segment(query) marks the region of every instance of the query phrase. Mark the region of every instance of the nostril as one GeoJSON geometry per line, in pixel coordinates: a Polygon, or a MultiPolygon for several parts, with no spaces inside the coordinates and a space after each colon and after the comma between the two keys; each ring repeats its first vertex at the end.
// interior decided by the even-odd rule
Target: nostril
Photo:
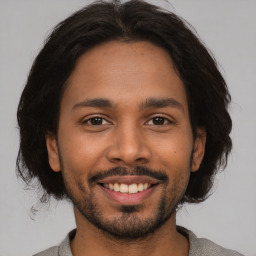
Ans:
{"type": "Polygon", "coordinates": [[[145,164],[149,162],[151,158],[151,153],[149,149],[145,147],[141,148],[135,147],[137,148],[126,147],[110,146],[106,151],[106,156],[109,161],[113,163],[129,165],[140,164],[145,164]]]}
{"type": "Polygon", "coordinates": [[[142,158],[137,158],[136,161],[138,163],[146,163],[149,161],[145,158],[141,157],[142,158]]]}
{"type": "Polygon", "coordinates": [[[120,158],[112,158],[113,161],[118,162],[125,162],[120,158]]]}

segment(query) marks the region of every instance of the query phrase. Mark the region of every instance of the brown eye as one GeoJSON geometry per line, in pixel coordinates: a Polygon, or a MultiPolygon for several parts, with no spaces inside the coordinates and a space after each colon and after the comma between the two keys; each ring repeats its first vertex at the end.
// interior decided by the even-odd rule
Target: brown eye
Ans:
{"type": "Polygon", "coordinates": [[[110,123],[105,119],[101,117],[97,116],[96,117],[92,117],[84,121],[83,124],[85,124],[93,126],[97,126],[106,125],[110,123]]]}
{"type": "Polygon", "coordinates": [[[165,118],[161,117],[156,117],[152,119],[154,125],[164,125],[166,120],[165,118]]]}
{"type": "Polygon", "coordinates": [[[96,118],[91,118],[90,121],[91,124],[94,125],[102,125],[103,121],[103,118],[99,117],[94,117],[96,118]]]}
{"type": "Polygon", "coordinates": [[[167,125],[173,123],[173,122],[166,118],[161,116],[157,116],[152,118],[145,124],[153,126],[162,126],[167,125]]]}

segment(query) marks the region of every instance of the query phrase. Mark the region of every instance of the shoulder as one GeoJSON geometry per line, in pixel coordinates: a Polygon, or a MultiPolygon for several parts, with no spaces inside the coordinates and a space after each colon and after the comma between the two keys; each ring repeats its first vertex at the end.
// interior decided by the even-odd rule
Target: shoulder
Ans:
{"type": "Polygon", "coordinates": [[[34,255],[35,256],[58,256],[59,247],[57,246],[53,246],[55,247],[52,247],[48,249],[34,255]]]}
{"type": "MultiPolygon", "coordinates": [[[[199,252],[203,255],[216,256],[222,255],[229,256],[241,256],[243,255],[235,251],[228,249],[222,247],[207,239],[203,238],[197,238],[196,248],[194,249],[201,251],[199,252]]],[[[193,256],[192,254],[191,256],[193,256]]]]}
{"type": "Polygon", "coordinates": [[[55,246],[41,252],[34,255],[32,256],[72,256],[72,254],[70,245],[70,241],[74,238],[76,231],[77,230],[72,230],[61,243],[59,246],[55,246]]]}
{"type": "Polygon", "coordinates": [[[178,231],[181,233],[185,234],[188,238],[189,239],[190,247],[189,256],[205,256],[203,255],[212,256],[217,256],[221,255],[226,256],[243,256],[243,255],[235,251],[228,249],[224,248],[209,240],[204,238],[199,238],[192,232],[182,227],[178,227],[178,231]]]}

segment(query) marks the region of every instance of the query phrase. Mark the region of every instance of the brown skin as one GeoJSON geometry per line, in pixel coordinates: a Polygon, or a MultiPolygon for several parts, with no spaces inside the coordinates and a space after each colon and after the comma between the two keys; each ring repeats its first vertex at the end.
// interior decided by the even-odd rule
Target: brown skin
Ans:
{"type": "Polygon", "coordinates": [[[206,135],[203,129],[197,128],[197,136],[194,140],[189,119],[188,104],[184,85],[175,71],[171,60],[166,51],[148,42],[132,42],[128,43],[113,41],[97,46],[81,56],[69,80],[61,102],[60,117],[57,137],[51,134],[45,135],[51,168],[56,172],[62,171],[66,186],[68,186],[73,202],[78,203],[91,199],[86,192],[93,194],[93,201],[102,214],[102,221],[115,225],[117,220],[124,226],[128,223],[121,223],[121,206],[107,198],[98,185],[89,186],[88,177],[93,171],[106,170],[119,166],[130,168],[136,165],[144,166],[156,170],[161,170],[168,176],[169,181],[165,188],[161,183],[156,188],[152,194],[139,205],[139,211],[131,213],[141,226],[147,220],[154,222],[161,197],[164,195],[166,217],[173,210],[174,212],[163,225],[145,238],[139,240],[120,240],[109,237],[84,217],[85,209],[74,207],[75,216],[77,225],[77,233],[71,244],[73,256],[128,255],[142,255],[153,256],[170,255],[183,256],[188,255],[189,245],[187,239],[176,230],[175,208],[184,194],[190,177],[190,173],[198,170],[204,154],[206,135]],[[140,108],[148,98],[162,99],[171,98],[180,104],[163,107],[152,106],[148,108],[140,108]],[[86,99],[94,99],[103,98],[112,102],[114,107],[96,107],[74,106],[86,99]],[[103,117],[103,123],[99,125],[93,125],[90,118],[103,117]],[[156,125],[153,118],[160,117],[165,118],[163,123],[156,125]]]}

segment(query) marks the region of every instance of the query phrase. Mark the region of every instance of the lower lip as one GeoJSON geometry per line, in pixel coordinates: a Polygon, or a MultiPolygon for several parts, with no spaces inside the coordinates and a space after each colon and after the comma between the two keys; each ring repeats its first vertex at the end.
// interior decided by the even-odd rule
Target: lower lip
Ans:
{"type": "Polygon", "coordinates": [[[100,185],[98,185],[103,192],[110,200],[115,202],[116,203],[124,205],[134,205],[142,203],[145,200],[150,197],[157,187],[159,185],[155,185],[150,188],[149,188],[146,190],[132,194],[126,193],[117,192],[106,188],[100,185]]]}

